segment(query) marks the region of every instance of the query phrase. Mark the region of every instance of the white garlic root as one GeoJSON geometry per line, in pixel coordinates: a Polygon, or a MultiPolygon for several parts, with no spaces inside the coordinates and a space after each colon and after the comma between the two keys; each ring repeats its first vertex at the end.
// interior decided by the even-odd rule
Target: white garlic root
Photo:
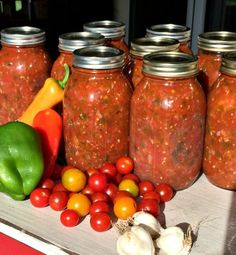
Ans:
{"type": "Polygon", "coordinates": [[[139,226],[132,226],[132,227],[121,235],[119,237],[117,241],[117,250],[119,254],[120,255],[149,255],[153,255],[155,254],[155,250],[154,246],[153,241],[150,234],[143,228],[139,226]]]}
{"type": "Polygon", "coordinates": [[[186,236],[183,231],[180,227],[174,226],[173,227],[169,227],[161,230],[161,234],[159,238],[155,241],[158,248],[160,249],[159,252],[160,255],[187,255],[190,253],[192,245],[192,240],[191,236],[192,230],[190,226],[189,227],[187,231],[186,236]]]}
{"type": "Polygon", "coordinates": [[[149,232],[153,240],[154,239],[155,239],[160,235],[162,228],[158,220],[151,214],[143,211],[141,211],[134,213],[134,215],[132,217],[132,223],[133,225],[137,225],[142,227],[149,232]]]}

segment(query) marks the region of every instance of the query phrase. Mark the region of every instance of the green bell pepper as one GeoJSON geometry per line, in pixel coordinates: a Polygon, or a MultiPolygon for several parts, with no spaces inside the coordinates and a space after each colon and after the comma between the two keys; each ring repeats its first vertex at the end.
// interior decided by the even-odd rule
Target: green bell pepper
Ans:
{"type": "Polygon", "coordinates": [[[44,167],[43,154],[42,154],[40,137],[36,130],[32,127],[28,125],[21,122],[9,122],[1,126],[0,127],[0,191],[8,195],[16,200],[24,200],[26,196],[30,194],[33,189],[37,186],[43,174],[44,167]]]}

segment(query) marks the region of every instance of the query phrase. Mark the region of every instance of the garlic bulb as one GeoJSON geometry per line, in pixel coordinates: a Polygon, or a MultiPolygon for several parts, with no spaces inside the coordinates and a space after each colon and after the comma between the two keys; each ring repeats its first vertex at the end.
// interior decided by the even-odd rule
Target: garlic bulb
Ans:
{"type": "Polygon", "coordinates": [[[159,238],[156,240],[156,244],[159,249],[160,249],[159,254],[162,255],[189,255],[192,244],[191,234],[191,230],[188,230],[187,235],[185,236],[183,231],[180,227],[174,226],[173,227],[169,227],[161,230],[161,234],[159,238]]]}
{"type": "Polygon", "coordinates": [[[153,255],[155,254],[155,250],[154,246],[153,241],[150,234],[143,228],[139,226],[132,226],[131,228],[118,237],[117,244],[117,250],[119,255],[148,255],[153,255]]]}
{"type": "Polygon", "coordinates": [[[162,228],[158,220],[151,214],[144,211],[141,211],[134,213],[133,217],[132,215],[133,225],[138,225],[142,227],[149,232],[152,238],[154,239],[158,238],[157,237],[160,233],[162,228]]]}

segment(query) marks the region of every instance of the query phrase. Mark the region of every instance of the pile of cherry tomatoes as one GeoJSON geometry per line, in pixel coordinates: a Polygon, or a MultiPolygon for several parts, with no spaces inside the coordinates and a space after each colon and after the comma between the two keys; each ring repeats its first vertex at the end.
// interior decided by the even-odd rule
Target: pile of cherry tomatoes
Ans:
{"type": "Polygon", "coordinates": [[[86,215],[90,214],[90,225],[95,231],[102,232],[108,230],[112,225],[112,220],[114,217],[125,220],[133,215],[137,211],[145,211],[157,217],[160,212],[160,203],[166,202],[172,199],[174,192],[171,186],[166,183],[161,183],[156,185],[149,180],[142,180],[133,172],[134,164],[132,159],[127,156],[122,156],[117,160],[116,164],[104,163],[100,169],[93,168],[84,172],[71,166],[67,166],[62,168],[59,181],[48,179],[44,180],[30,195],[30,201],[32,205],[39,208],[49,206],[56,211],[61,211],[60,220],[64,226],[71,227],[78,225],[86,215]]]}

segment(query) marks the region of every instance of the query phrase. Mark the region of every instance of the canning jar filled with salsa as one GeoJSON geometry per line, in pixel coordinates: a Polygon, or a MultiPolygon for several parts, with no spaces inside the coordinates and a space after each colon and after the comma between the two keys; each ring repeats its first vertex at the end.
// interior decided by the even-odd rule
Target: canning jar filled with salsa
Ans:
{"type": "Polygon", "coordinates": [[[99,21],[94,21],[86,23],[83,26],[84,31],[95,32],[102,34],[105,38],[105,44],[108,46],[115,47],[124,51],[125,55],[125,64],[123,68],[123,70],[128,79],[130,79],[130,71],[131,59],[129,55],[129,49],[124,39],[125,33],[125,29],[126,27],[124,23],[122,22],[115,21],[111,20],[103,20],[99,21]]]}
{"type": "Polygon", "coordinates": [[[208,92],[215,81],[216,81],[220,74],[219,70],[221,65],[222,54],[228,52],[236,51],[236,33],[232,32],[222,31],[216,31],[212,32],[201,33],[198,37],[198,54],[197,52],[198,57],[199,69],[198,79],[207,94],[208,92]]]}
{"type": "Polygon", "coordinates": [[[0,109],[0,125],[10,121],[17,120],[31,102],[36,94],[43,85],[45,81],[50,75],[50,73],[52,62],[50,57],[44,46],[46,38],[45,37],[45,32],[41,29],[33,27],[24,26],[22,27],[12,27],[1,30],[1,40],[2,48],[0,51],[0,100],[1,104],[0,109]]]}
{"type": "Polygon", "coordinates": [[[221,75],[213,85],[208,95],[207,106],[207,110],[206,129],[204,151],[203,170],[209,181],[217,186],[225,189],[236,190],[236,52],[223,54],[221,67],[220,69],[221,75]]]}
{"type": "Polygon", "coordinates": [[[180,51],[185,53],[192,54],[192,51],[189,45],[191,38],[191,31],[189,27],[181,25],[173,24],[156,24],[158,25],[153,25],[147,28],[146,29],[146,36],[149,37],[158,36],[171,38],[176,39],[180,42],[179,49],[180,51]]]}
{"type": "Polygon", "coordinates": [[[196,79],[196,75],[198,71],[197,64],[197,59],[193,55],[177,52],[158,52],[144,56],[144,62],[143,69],[144,77],[134,91],[131,102],[130,139],[130,155],[133,159],[135,164],[135,172],[139,175],[141,179],[149,179],[156,183],[165,182],[173,186],[175,190],[185,189],[193,183],[199,174],[202,162],[203,148],[203,142],[206,108],[205,96],[201,86],[196,79]]]}
{"type": "Polygon", "coordinates": [[[131,44],[130,53],[132,60],[131,71],[131,75],[132,83],[134,87],[134,89],[143,77],[142,69],[143,63],[143,57],[148,54],[153,52],[170,51],[177,51],[179,46],[179,44],[178,40],[173,39],[169,38],[154,37],[152,38],[148,37],[144,37],[142,38],[138,38],[132,41],[131,44]]]}
{"type": "Polygon", "coordinates": [[[68,64],[70,68],[72,67],[73,57],[73,51],[77,49],[79,49],[90,46],[100,45],[104,45],[105,41],[105,37],[102,35],[98,33],[86,32],[68,32],[70,33],[61,34],[59,37],[59,43],[58,48],[60,53],[59,55],[53,64],[51,72],[51,76],[58,80],[62,80],[63,79],[65,70],[64,69],[64,63],[68,64]]]}
{"type": "Polygon", "coordinates": [[[132,90],[129,82],[122,71],[125,55],[123,51],[116,48],[105,46],[93,46],[74,51],[74,56],[72,72],[65,90],[63,106],[63,116],[66,159],[68,164],[75,166],[83,170],[86,170],[92,167],[99,167],[105,162],[115,163],[119,157],[128,153],[129,117],[132,90]]]}

